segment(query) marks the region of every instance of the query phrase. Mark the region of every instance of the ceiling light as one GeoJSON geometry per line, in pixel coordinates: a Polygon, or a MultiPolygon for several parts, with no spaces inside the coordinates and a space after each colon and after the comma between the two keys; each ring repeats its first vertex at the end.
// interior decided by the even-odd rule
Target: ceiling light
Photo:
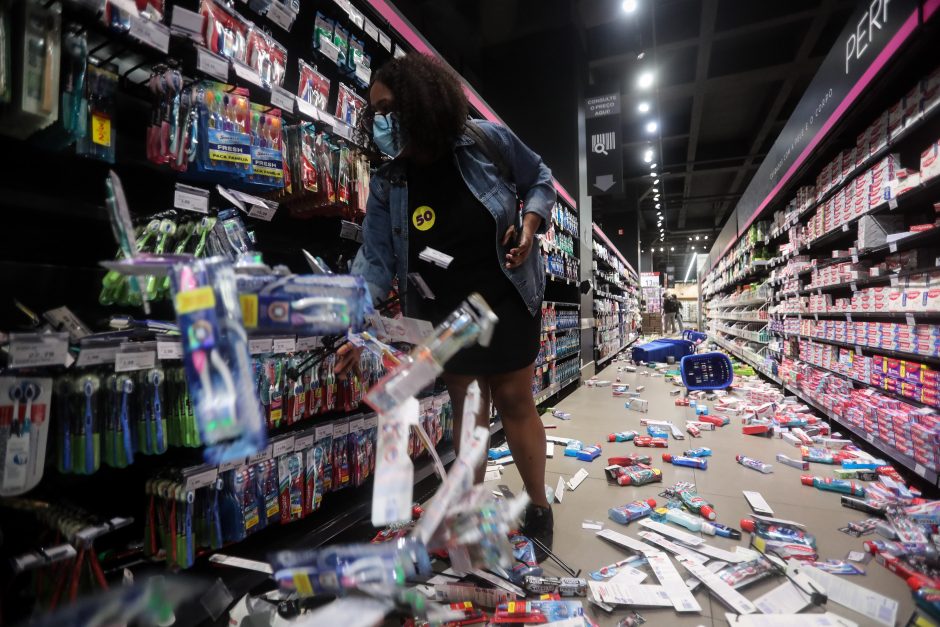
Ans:
{"type": "Polygon", "coordinates": [[[659,179],[655,179],[654,182],[654,184],[659,184],[660,180],[659,179]]]}
{"type": "Polygon", "coordinates": [[[654,163],[650,165],[651,169],[654,169],[658,166],[656,165],[658,164],[654,163]]]}
{"type": "Polygon", "coordinates": [[[656,121],[648,121],[645,127],[647,132],[650,133],[655,133],[658,128],[658,125],[656,121]]]}
{"type": "Polygon", "coordinates": [[[688,267],[686,275],[684,280],[688,282],[691,271],[695,264],[697,258],[697,254],[693,252],[692,258],[688,267]]]}
{"type": "Polygon", "coordinates": [[[648,149],[644,152],[643,156],[643,160],[648,163],[652,162],[653,157],[653,153],[652,149],[648,149]]]}
{"type": "Polygon", "coordinates": [[[638,52],[637,58],[638,60],[642,60],[645,56],[645,52],[640,52],[639,54],[638,52]]]}
{"type": "Polygon", "coordinates": [[[623,0],[622,7],[623,11],[627,13],[631,13],[635,12],[638,7],[637,0],[623,0]]]}
{"type": "Polygon", "coordinates": [[[704,237],[704,241],[705,239],[707,242],[708,238],[708,235],[705,235],[704,237]]]}
{"type": "Polygon", "coordinates": [[[670,251],[674,251],[675,249],[674,247],[670,247],[670,251]]]}
{"type": "Polygon", "coordinates": [[[641,113],[646,113],[650,111],[650,104],[647,102],[641,102],[638,106],[638,111],[641,113]]]}
{"type": "Polygon", "coordinates": [[[658,194],[659,192],[658,188],[655,188],[655,186],[652,190],[653,192],[658,194]]]}
{"type": "Polygon", "coordinates": [[[692,237],[687,238],[690,240],[688,241],[692,241],[692,237]]]}
{"type": "Polygon", "coordinates": [[[646,89],[650,88],[653,84],[654,80],[654,74],[650,71],[644,71],[639,75],[638,80],[638,86],[642,89],[646,89]]]}
{"type": "Polygon", "coordinates": [[[660,209],[662,204],[658,203],[655,205],[656,209],[660,209]]]}
{"type": "Polygon", "coordinates": [[[663,252],[664,248],[663,250],[663,247],[660,247],[660,252],[663,252]]]}
{"type": "Polygon", "coordinates": [[[700,238],[697,234],[695,237],[696,242],[697,240],[698,242],[700,238]]]}
{"type": "Polygon", "coordinates": [[[659,201],[660,198],[658,194],[657,193],[654,197],[655,202],[656,201],[659,201]]]}

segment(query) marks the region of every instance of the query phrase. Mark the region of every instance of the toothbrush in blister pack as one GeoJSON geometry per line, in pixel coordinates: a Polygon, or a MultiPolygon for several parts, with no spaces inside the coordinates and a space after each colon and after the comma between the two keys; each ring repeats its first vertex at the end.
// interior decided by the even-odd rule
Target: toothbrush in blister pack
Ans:
{"type": "Polygon", "coordinates": [[[183,362],[202,441],[206,444],[205,457],[208,463],[218,463],[254,454],[266,443],[266,431],[252,383],[252,370],[247,338],[243,325],[233,269],[227,261],[214,258],[175,265],[172,272],[175,304],[183,345],[183,362]]]}

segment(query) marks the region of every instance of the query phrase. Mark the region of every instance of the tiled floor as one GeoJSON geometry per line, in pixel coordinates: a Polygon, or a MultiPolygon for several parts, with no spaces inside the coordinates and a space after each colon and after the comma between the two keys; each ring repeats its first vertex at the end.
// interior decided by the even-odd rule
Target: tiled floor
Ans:
{"type": "MultiPolygon", "coordinates": [[[[837,531],[844,523],[864,518],[864,514],[840,507],[839,494],[823,492],[800,484],[801,471],[775,462],[778,451],[797,458],[799,453],[781,440],[742,435],[738,422],[712,432],[703,432],[701,439],[670,440],[669,452],[676,454],[693,447],[706,446],[713,450],[705,472],[658,463],[663,472],[663,483],[639,487],[609,486],[603,476],[606,457],[635,452],[648,452],[658,461],[662,449],[639,449],[631,443],[606,443],[608,433],[624,430],[646,431],[638,422],[642,417],[670,420],[684,428],[685,419],[693,417],[690,408],[676,407],[668,392],[675,388],[659,378],[618,372],[616,362],[597,375],[599,379],[615,380],[618,376],[632,388],[645,384],[643,396],[651,402],[648,415],[625,409],[623,399],[611,397],[611,387],[591,388],[583,386],[559,403],[557,407],[572,414],[570,422],[544,415],[545,425],[558,425],[546,434],[579,439],[586,444],[600,443],[604,454],[591,464],[563,456],[563,447],[556,445],[554,458],[548,460],[546,482],[554,488],[560,476],[568,479],[580,468],[585,468],[590,475],[574,492],[566,491],[563,503],[554,505],[556,553],[586,576],[591,571],[626,557],[628,553],[594,536],[596,532],[580,528],[584,519],[603,521],[606,527],[634,537],[640,528],[634,522],[625,527],[607,519],[608,508],[642,498],[657,498],[662,489],[679,481],[695,481],[699,493],[713,504],[720,522],[739,529],[739,520],[752,512],[740,491],[752,490],[761,492],[779,518],[800,521],[816,536],[821,559],[844,559],[850,550],[861,550],[863,541],[837,531]],[[765,475],[736,464],[734,455],[742,453],[774,465],[774,473],[765,475]]],[[[726,625],[724,605],[701,588],[694,595],[703,609],[702,614],[678,614],[670,609],[639,609],[649,625],[726,625]]],[[[899,601],[898,624],[904,625],[914,608],[904,581],[873,562],[864,567],[868,573],[850,580],[899,601]]],[[[622,608],[608,615],[592,605],[588,608],[598,625],[613,626],[628,613],[622,608]]],[[[864,625],[877,625],[873,620],[830,601],[828,610],[864,625]]],[[[751,601],[782,582],[779,576],[742,590],[751,601]]],[[[517,470],[509,464],[500,481],[515,490],[522,490],[517,470]]],[[[748,533],[739,542],[708,536],[708,543],[728,549],[749,543],[748,533]]],[[[821,476],[831,476],[825,466],[814,465],[812,471],[821,476]]],[[[549,562],[545,567],[550,574],[564,575],[549,562]]],[[[657,583],[653,576],[643,583],[657,583]]]]}

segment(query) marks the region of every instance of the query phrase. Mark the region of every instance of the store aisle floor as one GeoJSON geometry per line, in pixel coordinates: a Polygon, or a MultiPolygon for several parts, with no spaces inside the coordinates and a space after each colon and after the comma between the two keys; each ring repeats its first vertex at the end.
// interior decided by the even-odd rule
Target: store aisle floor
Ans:
{"type": "MultiPolygon", "coordinates": [[[[777,452],[797,459],[800,452],[781,440],[742,435],[739,420],[695,439],[671,440],[666,451],[676,455],[690,448],[703,446],[713,449],[706,471],[696,471],[660,462],[663,449],[642,449],[631,443],[607,443],[608,433],[631,429],[645,434],[640,418],[671,420],[684,429],[685,420],[693,417],[693,409],[675,406],[669,391],[677,389],[660,377],[642,376],[650,370],[640,366],[637,373],[617,373],[617,361],[597,375],[598,379],[616,381],[617,376],[634,391],[638,385],[647,386],[641,395],[651,402],[648,415],[625,409],[623,398],[613,398],[610,387],[593,388],[582,386],[558,404],[557,408],[573,414],[570,421],[560,420],[546,413],[542,421],[548,426],[558,425],[545,433],[603,446],[603,456],[590,463],[563,457],[563,447],[556,444],[554,457],[548,460],[546,482],[554,488],[560,478],[569,479],[582,467],[590,476],[573,492],[566,490],[562,504],[553,504],[555,523],[555,551],[564,560],[588,578],[590,572],[628,556],[628,552],[594,536],[597,532],[581,528],[585,519],[603,522],[605,527],[635,537],[642,528],[635,522],[625,527],[608,519],[607,509],[639,499],[655,498],[660,505],[666,500],[658,496],[663,489],[679,481],[693,481],[701,495],[713,504],[720,523],[740,529],[739,520],[752,514],[741,490],[759,491],[773,508],[775,517],[802,522],[816,537],[820,559],[845,559],[850,550],[861,551],[864,538],[855,538],[837,530],[848,522],[865,518],[865,514],[841,507],[838,494],[820,491],[800,484],[801,471],[775,462],[777,452]],[[631,453],[649,453],[663,473],[663,483],[638,487],[609,486],[603,473],[607,457],[631,453]],[[744,454],[774,465],[774,473],[765,475],[735,463],[735,454],[744,454]]],[[[724,605],[701,587],[695,594],[703,613],[678,614],[672,609],[639,609],[649,625],[726,625],[724,605]]],[[[897,624],[905,624],[913,609],[910,593],[903,580],[872,561],[864,567],[867,575],[844,578],[899,601],[897,624]]],[[[589,611],[600,626],[613,626],[628,613],[623,607],[609,614],[586,602],[589,611]]],[[[774,576],[741,591],[751,601],[785,581],[774,576]]],[[[879,624],[830,600],[828,610],[867,626],[879,624]]],[[[522,489],[517,470],[510,463],[497,483],[508,484],[515,492],[522,489]]],[[[746,532],[740,541],[706,536],[708,543],[730,550],[736,545],[747,546],[750,536],[746,532]]],[[[813,464],[810,472],[819,476],[832,476],[831,467],[813,464]]],[[[543,565],[549,574],[565,576],[553,563],[543,565]]],[[[659,583],[651,573],[644,584],[659,583]]],[[[679,566],[683,578],[688,574],[679,566]]]]}

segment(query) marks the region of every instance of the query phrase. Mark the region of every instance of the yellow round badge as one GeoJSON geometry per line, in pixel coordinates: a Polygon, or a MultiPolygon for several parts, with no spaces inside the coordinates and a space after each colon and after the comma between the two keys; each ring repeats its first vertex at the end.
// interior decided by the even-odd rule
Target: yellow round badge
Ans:
{"type": "Polygon", "coordinates": [[[432,228],[435,223],[435,212],[430,206],[419,206],[414,212],[412,218],[413,223],[416,228],[421,231],[426,231],[432,228]]]}

